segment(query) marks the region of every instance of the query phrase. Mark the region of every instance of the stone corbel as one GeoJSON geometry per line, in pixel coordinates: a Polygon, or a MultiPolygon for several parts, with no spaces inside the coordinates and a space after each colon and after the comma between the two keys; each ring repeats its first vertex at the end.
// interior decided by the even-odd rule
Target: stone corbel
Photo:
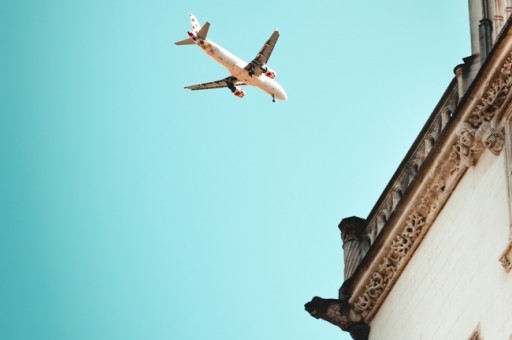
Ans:
{"type": "Polygon", "coordinates": [[[339,327],[344,331],[349,332],[354,340],[367,340],[369,335],[370,326],[366,324],[360,314],[350,305],[346,299],[342,300],[336,299],[325,299],[318,297],[314,297],[311,301],[305,304],[305,309],[315,318],[324,320],[339,327]]]}
{"type": "Polygon", "coordinates": [[[463,168],[467,168],[473,166],[483,150],[483,146],[481,142],[481,134],[476,131],[469,123],[462,123],[461,127],[457,133],[457,141],[453,147],[452,154],[450,158],[456,162],[456,166],[451,171],[452,173],[460,170],[463,168]]]}
{"type": "Polygon", "coordinates": [[[482,142],[485,148],[489,149],[494,155],[498,156],[502,150],[504,146],[505,142],[505,135],[504,128],[499,128],[491,127],[491,123],[485,122],[480,127],[482,138],[482,142]]]}

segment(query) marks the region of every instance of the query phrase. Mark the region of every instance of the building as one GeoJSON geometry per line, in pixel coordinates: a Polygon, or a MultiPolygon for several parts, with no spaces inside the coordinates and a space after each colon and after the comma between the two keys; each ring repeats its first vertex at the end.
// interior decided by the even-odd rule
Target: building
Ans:
{"type": "Polygon", "coordinates": [[[313,317],[323,319],[350,333],[353,339],[512,339],[512,123],[512,0],[469,0],[472,54],[455,68],[455,76],[367,218],[349,217],[342,220],[339,226],[343,241],[345,268],[343,283],[337,299],[314,298],[304,306],[313,317]]]}

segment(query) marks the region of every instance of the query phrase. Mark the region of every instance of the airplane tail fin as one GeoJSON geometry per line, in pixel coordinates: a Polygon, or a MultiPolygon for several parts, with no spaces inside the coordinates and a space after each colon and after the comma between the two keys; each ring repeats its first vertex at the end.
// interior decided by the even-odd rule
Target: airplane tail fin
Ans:
{"type": "Polygon", "coordinates": [[[190,14],[190,18],[192,26],[192,31],[187,34],[191,37],[174,43],[177,45],[186,45],[195,44],[195,40],[197,36],[199,38],[201,39],[205,39],[207,35],[210,26],[210,22],[206,22],[204,26],[201,26],[196,18],[193,14],[190,14]]]}
{"type": "Polygon", "coordinates": [[[196,34],[201,30],[201,26],[196,17],[192,14],[190,14],[190,19],[192,27],[192,32],[196,34]]]}

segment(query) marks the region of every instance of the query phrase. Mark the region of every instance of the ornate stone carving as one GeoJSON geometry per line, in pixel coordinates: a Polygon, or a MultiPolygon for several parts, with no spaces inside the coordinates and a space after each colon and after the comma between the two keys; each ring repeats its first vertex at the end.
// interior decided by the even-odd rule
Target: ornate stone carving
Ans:
{"type": "Polygon", "coordinates": [[[455,162],[455,166],[449,171],[453,173],[462,169],[460,168],[465,168],[473,166],[476,160],[480,154],[483,148],[481,141],[480,135],[476,134],[476,130],[469,124],[463,123],[457,134],[457,141],[452,148],[452,152],[450,156],[450,159],[455,162]]]}
{"type": "Polygon", "coordinates": [[[363,319],[346,300],[330,299],[325,299],[315,296],[311,301],[305,304],[305,308],[310,314],[312,316],[318,319],[322,319],[331,323],[339,327],[344,331],[349,331],[352,326],[363,321],[363,319]]]}
{"type": "Polygon", "coordinates": [[[512,55],[509,55],[502,66],[501,71],[497,77],[490,84],[485,93],[481,98],[473,111],[472,111],[468,120],[475,128],[479,127],[484,121],[491,121],[499,110],[500,110],[504,103],[512,85],[512,55]]]}
{"type": "Polygon", "coordinates": [[[440,194],[444,192],[446,186],[444,176],[438,174],[431,182],[426,191],[419,201],[417,208],[418,213],[424,216],[428,216],[431,210],[436,210],[440,203],[440,194]]]}
{"type": "Polygon", "coordinates": [[[482,131],[482,142],[484,146],[488,149],[495,155],[499,155],[504,146],[505,140],[505,135],[504,128],[499,129],[497,128],[493,128],[487,123],[484,128],[484,123],[481,127],[482,131]]]}
{"type": "Polygon", "coordinates": [[[395,237],[392,243],[390,251],[383,259],[379,266],[378,270],[374,272],[367,285],[365,291],[354,305],[355,309],[364,317],[368,315],[388,287],[388,285],[403,264],[403,260],[412,248],[413,245],[420,234],[425,224],[425,218],[415,212],[409,218],[401,234],[395,237]]]}

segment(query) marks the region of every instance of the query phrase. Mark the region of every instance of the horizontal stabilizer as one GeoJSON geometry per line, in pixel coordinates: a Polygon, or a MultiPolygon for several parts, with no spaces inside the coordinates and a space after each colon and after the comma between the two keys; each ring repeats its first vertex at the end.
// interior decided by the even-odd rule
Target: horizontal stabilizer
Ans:
{"type": "Polygon", "coordinates": [[[177,45],[186,45],[195,44],[194,40],[190,38],[189,38],[182,40],[174,43],[177,45]]]}
{"type": "Polygon", "coordinates": [[[210,26],[210,23],[208,22],[206,22],[199,31],[198,33],[197,31],[197,36],[202,39],[206,39],[207,34],[210,26]]]}

